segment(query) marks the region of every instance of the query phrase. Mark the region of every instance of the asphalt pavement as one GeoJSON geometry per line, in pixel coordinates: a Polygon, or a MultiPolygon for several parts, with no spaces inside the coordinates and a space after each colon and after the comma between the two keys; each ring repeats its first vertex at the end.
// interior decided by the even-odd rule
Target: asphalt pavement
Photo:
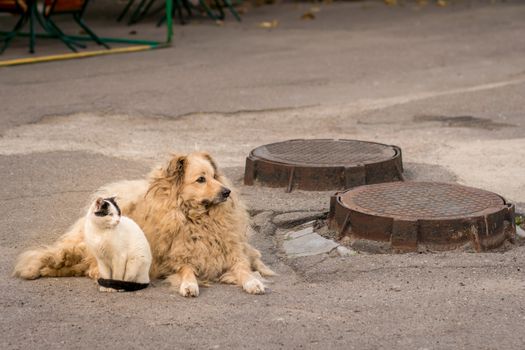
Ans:
{"type": "MultiPolygon", "coordinates": [[[[387,6],[381,1],[362,1],[311,3],[287,3],[246,7],[240,24],[230,16],[219,24],[198,15],[186,26],[175,25],[174,47],[151,51],[5,68],[0,68],[0,225],[0,349],[144,349],[516,349],[525,348],[525,253],[522,240],[503,251],[487,253],[447,252],[396,254],[359,254],[342,257],[333,253],[291,258],[282,250],[282,235],[286,230],[275,217],[296,211],[307,220],[328,210],[330,192],[310,192],[243,186],[242,181],[245,158],[254,146],[294,138],[342,138],[374,141],[401,146],[407,179],[452,182],[498,192],[525,213],[525,44],[525,4],[520,1],[457,1],[439,7],[432,2],[398,1],[398,6],[387,6]],[[271,279],[267,295],[251,296],[234,286],[216,285],[201,289],[199,298],[185,299],[158,280],[150,288],[134,293],[99,293],[94,282],[86,278],[53,278],[25,281],[10,277],[18,253],[37,244],[50,244],[83,213],[90,193],[109,181],[140,178],[172,152],[186,152],[203,149],[211,153],[238,188],[254,219],[253,244],[262,251],[264,261],[280,274],[271,279]],[[275,23],[274,28],[261,28],[261,22],[275,23]],[[300,19],[307,12],[314,13],[314,19],[300,19]]],[[[127,35],[163,38],[164,28],[156,28],[154,16],[132,28],[114,21],[123,3],[94,3],[86,18],[103,35],[127,35]]],[[[25,56],[25,41],[16,41],[5,58],[25,56]]],[[[65,50],[57,43],[39,42],[40,53],[65,50]]]]}

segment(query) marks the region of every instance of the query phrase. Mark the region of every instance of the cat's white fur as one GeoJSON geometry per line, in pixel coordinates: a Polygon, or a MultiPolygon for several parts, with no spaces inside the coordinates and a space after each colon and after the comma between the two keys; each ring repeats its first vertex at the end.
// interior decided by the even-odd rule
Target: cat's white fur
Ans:
{"type": "MultiPolygon", "coordinates": [[[[87,248],[96,257],[100,278],[141,283],[150,283],[149,272],[152,260],[150,247],[142,229],[131,219],[125,216],[121,216],[119,210],[112,202],[102,198],[97,198],[90,207],[86,216],[84,231],[84,238],[87,248]],[[101,216],[103,212],[108,214],[101,216]]],[[[100,286],[99,291],[115,291],[115,289],[100,286]]]]}

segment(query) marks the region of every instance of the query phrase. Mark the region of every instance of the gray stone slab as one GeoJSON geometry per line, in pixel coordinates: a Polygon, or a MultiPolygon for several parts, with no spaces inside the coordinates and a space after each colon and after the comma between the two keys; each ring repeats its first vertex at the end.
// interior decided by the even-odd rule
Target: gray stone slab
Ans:
{"type": "Polygon", "coordinates": [[[357,255],[358,253],[358,252],[352,249],[342,246],[338,246],[336,249],[338,254],[342,257],[352,256],[353,255],[357,255]]]}
{"type": "Polygon", "coordinates": [[[297,231],[291,231],[287,233],[286,232],[285,239],[288,240],[296,239],[298,238],[308,234],[314,233],[313,228],[314,227],[307,227],[297,231]]]}
{"type": "Polygon", "coordinates": [[[269,223],[272,223],[272,216],[274,215],[273,212],[269,211],[264,211],[260,213],[254,216],[253,215],[252,221],[253,225],[257,227],[261,227],[264,226],[269,223]]]}
{"type": "Polygon", "coordinates": [[[283,248],[285,252],[288,257],[300,257],[316,255],[327,253],[338,247],[338,244],[330,240],[326,239],[315,233],[308,233],[297,238],[289,240],[285,240],[283,243],[283,248]]]}
{"type": "MultiPolygon", "coordinates": [[[[324,214],[323,212],[315,211],[314,212],[310,211],[301,211],[299,212],[291,212],[278,215],[273,218],[273,222],[278,226],[285,227],[298,224],[317,219],[323,216],[324,214]]],[[[329,203],[329,196],[326,197],[326,202],[329,203]]]]}
{"type": "Polygon", "coordinates": [[[525,238],[525,230],[523,230],[520,226],[516,226],[516,232],[519,237],[524,238],[525,238]]]}

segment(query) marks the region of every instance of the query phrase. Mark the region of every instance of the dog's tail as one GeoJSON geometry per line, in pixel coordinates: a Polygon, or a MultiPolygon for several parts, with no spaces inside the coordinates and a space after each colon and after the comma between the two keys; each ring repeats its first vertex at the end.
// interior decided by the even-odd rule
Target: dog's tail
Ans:
{"type": "Polygon", "coordinates": [[[21,254],[18,258],[13,271],[13,276],[31,280],[41,277],[83,276],[87,274],[94,263],[86,256],[86,252],[85,245],[83,241],[83,219],[79,219],[75,224],[70,231],[60,238],[54,245],[42,247],[27,251],[21,254]]]}

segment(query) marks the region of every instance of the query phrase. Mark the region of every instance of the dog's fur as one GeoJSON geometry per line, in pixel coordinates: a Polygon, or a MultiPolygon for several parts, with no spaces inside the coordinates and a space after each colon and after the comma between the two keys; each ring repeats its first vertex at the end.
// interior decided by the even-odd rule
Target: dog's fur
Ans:
{"type": "MultiPolygon", "coordinates": [[[[264,285],[253,272],[257,271],[263,276],[275,275],[261,260],[259,251],[252,247],[247,241],[248,217],[246,209],[233,190],[229,193],[230,184],[218,169],[213,159],[207,153],[194,153],[187,155],[173,156],[165,166],[154,169],[146,180],[116,182],[103,188],[94,195],[103,197],[116,194],[123,214],[134,220],[144,231],[151,247],[153,258],[150,274],[151,278],[164,278],[184,296],[199,296],[198,282],[217,281],[239,285],[248,293],[264,294],[264,285]]],[[[20,255],[14,270],[14,275],[26,279],[32,279],[49,276],[79,276],[86,275],[92,278],[98,278],[96,259],[87,252],[83,239],[84,218],[81,218],[54,245],[28,251],[20,255]]]]}

